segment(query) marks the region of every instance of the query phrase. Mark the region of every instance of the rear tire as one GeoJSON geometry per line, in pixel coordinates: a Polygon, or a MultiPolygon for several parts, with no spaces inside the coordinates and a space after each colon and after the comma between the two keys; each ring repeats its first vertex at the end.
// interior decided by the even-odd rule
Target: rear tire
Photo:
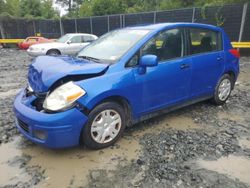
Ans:
{"type": "Polygon", "coordinates": [[[56,49],[50,49],[52,50],[48,50],[46,54],[47,55],[54,56],[61,55],[60,51],[56,49]]]}
{"type": "Polygon", "coordinates": [[[99,149],[104,148],[110,146],[116,142],[121,136],[125,128],[125,116],[124,109],[118,104],[114,102],[104,102],[94,108],[89,114],[89,119],[83,129],[82,136],[83,143],[89,148],[94,149],[99,149]]]}
{"type": "Polygon", "coordinates": [[[233,81],[229,74],[224,74],[220,79],[217,84],[215,91],[214,96],[212,100],[216,105],[221,105],[225,103],[229,97],[231,93],[233,85],[233,81]]]}

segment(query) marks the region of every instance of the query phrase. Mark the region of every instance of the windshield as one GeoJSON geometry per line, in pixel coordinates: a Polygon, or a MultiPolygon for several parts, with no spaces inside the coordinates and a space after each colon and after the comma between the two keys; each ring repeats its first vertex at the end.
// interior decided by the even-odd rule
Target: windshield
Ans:
{"type": "Polygon", "coordinates": [[[79,52],[78,57],[93,58],[106,62],[113,63],[115,62],[120,58],[132,47],[150,31],[148,30],[137,30],[123,29],[121,30],[117,30],[110,32],[105,35],[104,35],[97,40],[90,44],[81,51],[79,52]]]}
{"type": "Polygon", "coordinates": [[[57,42],[63,43],[67,42],[70,38],[70,35],[67,34],[63,36],[58,39],[57,42]]]}

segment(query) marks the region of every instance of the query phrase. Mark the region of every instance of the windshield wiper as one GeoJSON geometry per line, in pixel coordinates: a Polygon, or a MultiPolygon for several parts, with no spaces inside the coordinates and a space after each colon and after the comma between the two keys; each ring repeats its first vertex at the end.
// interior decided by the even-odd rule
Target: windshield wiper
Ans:
{"type": "Polygon", "coordinates": [[[99,63],[102,61],[100,59],[88,56],[78,56],[78,58],[81,58],[94,61],[99,63]]]}

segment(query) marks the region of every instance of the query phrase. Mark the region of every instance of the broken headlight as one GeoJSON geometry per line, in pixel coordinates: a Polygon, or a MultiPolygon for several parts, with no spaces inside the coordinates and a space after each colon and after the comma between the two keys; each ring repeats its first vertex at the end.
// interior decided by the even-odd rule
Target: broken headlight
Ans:
{"type": "Polygon", "coordinates": [[[78,99],[82,96],[86,94],[86,93],[82,88],[75,84],[71,81],[62,85],[57,88],[47,96],[43,104],[43,108],[47,110],[54,111],[58,111],[69,107],[78,99]]]}

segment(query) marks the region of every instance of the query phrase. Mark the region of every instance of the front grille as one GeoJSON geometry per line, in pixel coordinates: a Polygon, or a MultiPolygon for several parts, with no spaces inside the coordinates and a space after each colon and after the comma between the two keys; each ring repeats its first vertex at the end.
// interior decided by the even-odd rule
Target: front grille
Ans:
{"type": "Polygon", "coordinates": [[[18,121],[18,125],[26,132],[29,133],[29,126],[25,123],[19,119],[16,121],[18,121]]]}

